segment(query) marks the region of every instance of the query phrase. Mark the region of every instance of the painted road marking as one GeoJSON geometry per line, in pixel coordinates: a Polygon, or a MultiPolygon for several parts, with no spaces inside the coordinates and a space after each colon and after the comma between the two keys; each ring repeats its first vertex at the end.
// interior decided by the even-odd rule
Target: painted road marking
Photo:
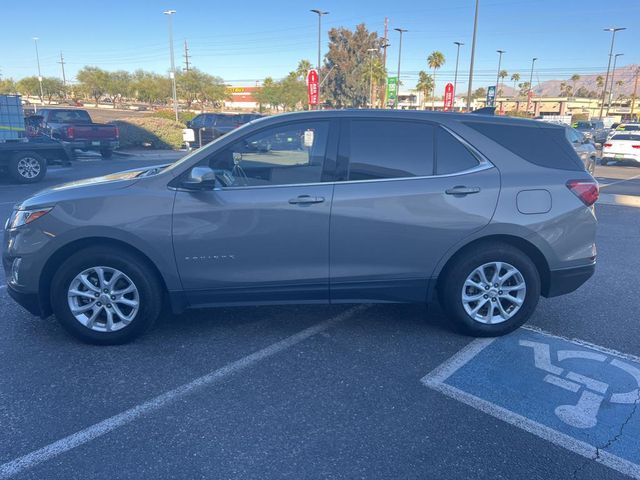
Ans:
{"type": "Polygon", "coordinates": [[[530,328],[523,328],[505,337],[476,340],[421,380],[425,385],[455,399],[567,449],[640,480],[640,449],[638,443],[640,432],[640,358],[628,355],[583,342],[563,338],[530,328]]]}
{"type": "Polygon", "coordinates": [[[82,430],[25,455],[0,465],[0,479],[7,479],[72,449],[89,442],[134,421],[143,416],[156,411],[200,389],[214,385],[229,376],[235,374],[293,346],[332,327],[369,308],[367,305],[360,305],[349,309],[332,318],[319,323],[214,371],[129,409],[82,430]]]}

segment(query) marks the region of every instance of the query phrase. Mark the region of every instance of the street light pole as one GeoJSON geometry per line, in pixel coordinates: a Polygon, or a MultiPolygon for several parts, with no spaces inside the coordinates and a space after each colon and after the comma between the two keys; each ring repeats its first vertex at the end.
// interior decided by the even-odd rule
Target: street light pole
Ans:
{"type": "MultiPolygon", "coordinates": [[[[320,73],[321,63],[321,30],[322,32],[321,24],[321,20],[323,15],[329,14],[329,11],[324,11],[317,9],[313,9],[309,11],[318,14],[318,35],[317,58],[317,62],[316,66],[318,73],[320,73]]],[[[317,109],[320,110],[320,102],[319,97],[318,102],[317,109]]],[[[320,96],[320,87],[318,87],[318,97],[320,96]]]]}
{"type": "MultiPolygon", "coordinates": [[[[33,37],[34,42],[35,46],[37,64],[38,74],[39,87],[40,93],[40,100],[42,104],[43,102],[44,95],[43,92],[43,87],[41,71],[39,57],[38,42],[39,38],[37,37],[33,37]]],[[[37,111],[37,107],[36,109],[34,105],[34,110],[37,111]]]]}
{"type": "Polygon", "coordinates": [[[609,111],[611,106],[612,99],[615,86],[615,82],[614,81],[617,59],[619,56],[623,56],[625,54],[619,53],[614,55],[613,68],[612,67],[611,78],[611,89],[610,89],[608,102],[607,109],[607,116],[609,115],[609,111]]]}
{"type": "Polygon", "coordinates": [[[171,70],[170,74],[172,81],[172,87],[173,105],[175,116],[176,123],[178,120],[178,104],[177,99],[176,76],[174,54],[173,34],[172,23],[172,17],[176,12],[176,10],[167,10],[162,13],[168,16],[169,39],[171,70]]]}
{"type": "Polygon", "coordinates": [[[501,61],[502,55],[507,52],[503,50],[496,50],[497,53],[499,53],[499,58],[497,75],[496,84],[496,99],[498,95],[499,85],[500,73],[501,65],[501,61]]]}
{"type": "Polygon", "coordinates": [[[477,28],[478,18],[479,4],[479,0],[476,0],[475,5],[474,25],[473,30],[472,44],[470,64],[469,78],[468,82],[467,103],[467,112],[470,111],[470,108],[472,89],[474,62],[476,42],[477,28]]]}
{"type": "Polygon", "coordinates": [[[396,91],[395,106],[394,104],[395,109],[399,109],[399,93],[400,83],[401,61],[402,43],[403,33],[407,32],[408,30],[400,28],[395,28],[394,30],[398,31],[400,35],[399,42],[398,65],[397,70],[396,91]]]}
{"type": "Polygon", "coordinates": [[[453,42],[457,47],[456,62],[455,69],[454,82],[453,103],[454,101],[453,107],[453,111],[455,111],[455,96],[457,92],[457,83],[458,69],[459,57],[460,47],[465,44],[463,42],[455,41],[457,42],[453,42]]]}
{"type": "Polygon", "coordinates": [[[539,58],[535,57],[532,60],[530,76],[529,87],[527,95],[527,114],[528,112],[528,103],[531,97],[532,87],[532,83],[534,67],[535,61],[539,58]]]}
{"type": "Polygon", "coordinates": [[[626,27],[611,27],[603,30],[612,32],[612,35],[610,49],[608,64],[604,85],[602,93],[600,111],[599,115],[599,119],[603,119],[603,112],[609,75],[613,53],[615,37],[616,32],[621,31],[626,29],[626,27]]]}

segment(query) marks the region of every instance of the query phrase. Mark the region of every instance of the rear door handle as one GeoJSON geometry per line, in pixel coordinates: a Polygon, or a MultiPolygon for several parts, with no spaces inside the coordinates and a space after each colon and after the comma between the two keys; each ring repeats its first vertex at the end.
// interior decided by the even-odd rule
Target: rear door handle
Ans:
{"type": "Polygon", "coordinates": [[[300,195],[299,197],[293,198],[289,200],[289,204],[310,204],[321,203],[325,201],[325,198],[320,196],[300,195]]]}
{"type": "Polygon", "coordinates": [[[478,187],[456,186],[446,190],[445,189],[445,193],[449,195],[459,196],[463,196],[471,194],[479,193],[481,189],[478,187]]]}

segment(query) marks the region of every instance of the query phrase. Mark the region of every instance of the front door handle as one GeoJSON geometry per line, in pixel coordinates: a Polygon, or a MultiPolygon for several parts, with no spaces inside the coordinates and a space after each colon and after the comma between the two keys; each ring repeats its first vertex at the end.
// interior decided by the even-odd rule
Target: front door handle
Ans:
{"type": "Polygon", "coordinates": [[[289,200],[289,204],[313,204],[325,202],[325,198],[320,196],[300,195],[299,197],[293,198],[289,200]]]}
{"type": "Polygon", "coordinates": [[[463,196],[471,194],[479,193],[481,189],[478,187],[456,186],[446,190],[445,189],[445,193],[449,195],[459,196],[463,196]]]}

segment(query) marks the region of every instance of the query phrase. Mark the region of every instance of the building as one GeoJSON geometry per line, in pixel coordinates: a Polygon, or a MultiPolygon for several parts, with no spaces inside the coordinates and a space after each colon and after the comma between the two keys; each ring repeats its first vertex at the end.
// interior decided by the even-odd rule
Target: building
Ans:
{"type": "Polygon", "coordinates": [[[227,86],[226,91],[228,97],[224,103],[225,110],[244,111],[250,112],[259,110],[259,104],[255,97],[255,93],[260,90],[261,87],[255,86],[227,86]]]}

